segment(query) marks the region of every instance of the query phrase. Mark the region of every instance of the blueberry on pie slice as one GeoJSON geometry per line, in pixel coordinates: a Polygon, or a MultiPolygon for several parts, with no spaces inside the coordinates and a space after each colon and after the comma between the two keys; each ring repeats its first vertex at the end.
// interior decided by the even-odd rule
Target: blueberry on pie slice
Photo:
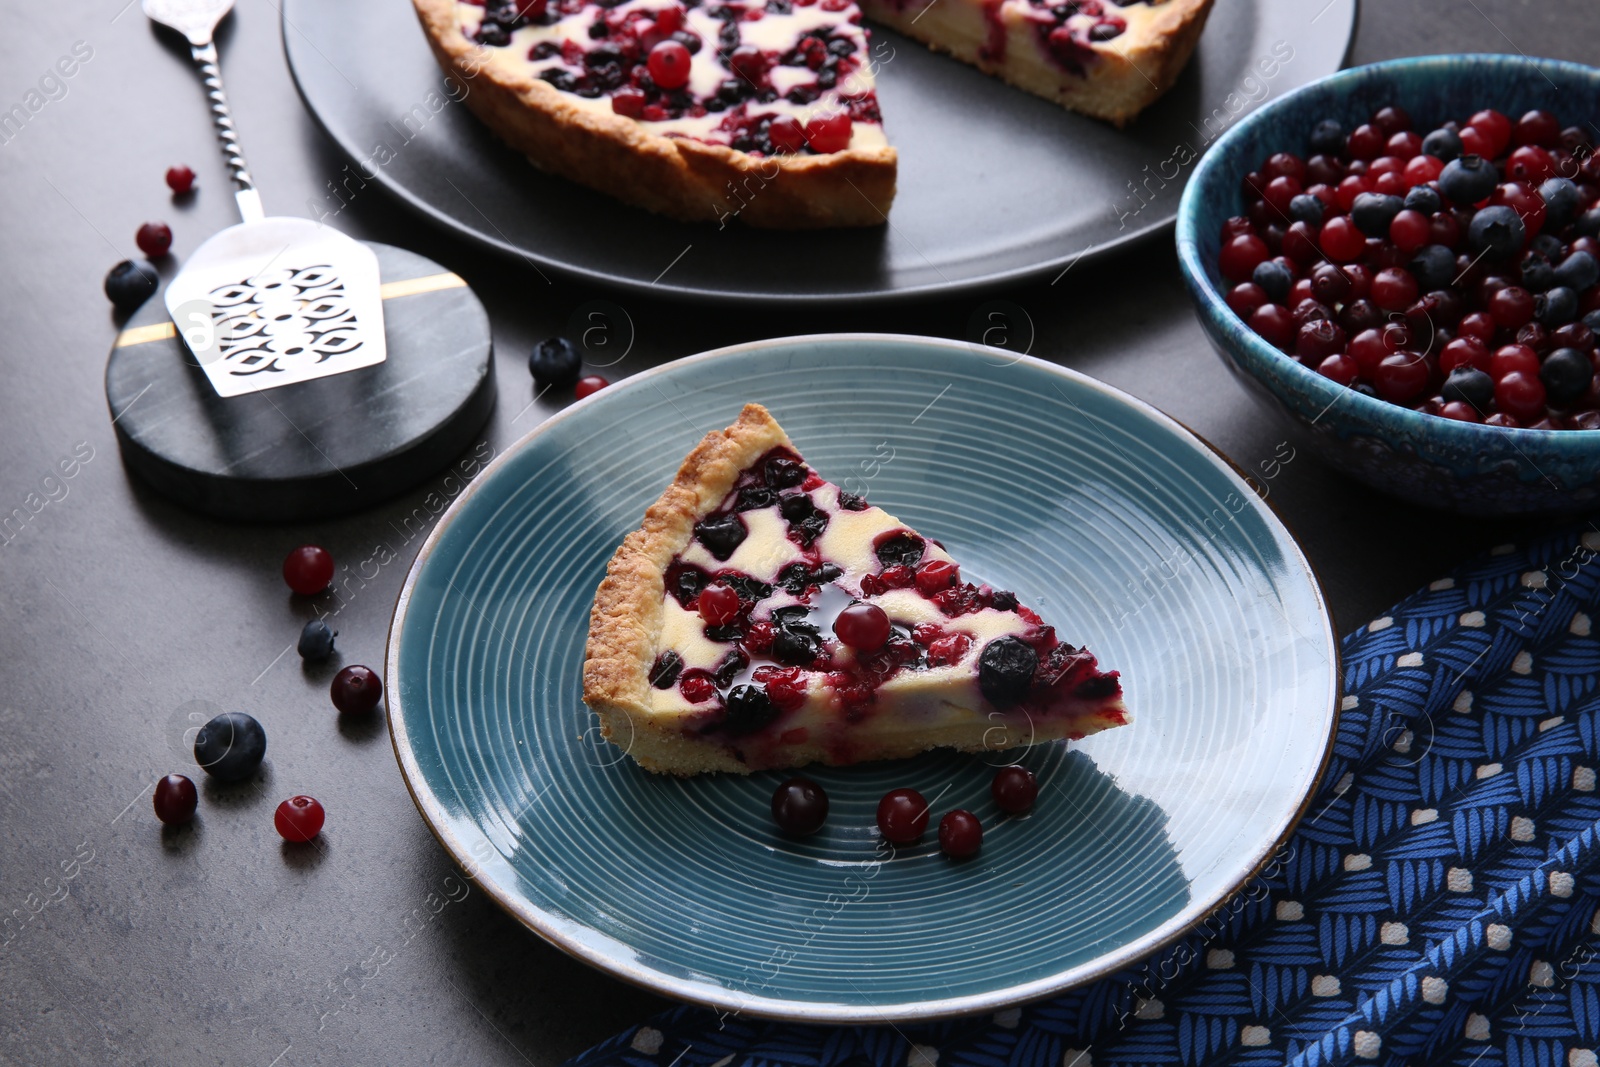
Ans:
{"type": "Polygon", "coordinates": [[[683,775],[902,758],[936,747],[992,752],[1048,740],[1075,739],[1131,721],[1116,672],[1101,671],[1091,652],[1069,645],[1013,594],[964,580],[958,564],[939,544],[810,470],[767,409],[751,403],[729,429],[710,434],[691,452],[670,485],[616,552],[595,597],[584,669],[584,699],[601,718],[604,735],[648,770],[683,775]]]}

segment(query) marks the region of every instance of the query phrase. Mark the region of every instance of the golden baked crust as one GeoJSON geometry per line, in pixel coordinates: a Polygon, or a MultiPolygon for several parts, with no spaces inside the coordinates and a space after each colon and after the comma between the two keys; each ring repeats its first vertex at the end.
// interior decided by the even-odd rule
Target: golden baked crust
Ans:
{"type": "Polygon", "coordinates": [[[785,155],[759,158],[729,147],[658,135],[630,118],[575,107],[566,94],[518,69],[490,61],[486,50],[468,40],[459,28],[455,0],[412,0],[438,63],[465,85],[465,105],[495,133],[539,167],[651,211],[687,221],[719,221],[733,213],[728,191],[730,186],[748,199],[736,216],[750,226],[787,229],[883,225],[895,193],[897,157],[893,147],[855,148],[824,155],[785,155]]]}
{"type": "Polygon", "coordinates": [[[664,574],[674,557],[688,545],[696,521],[715,508],[732,488],[740,473],[772,448],[793,445],[769,412],[759,404],[747,404],[732,427],[708,434],[685,459],[674,480],[646,512],[640,528],[628,534],[610,562],[593,604],[584,670],[584,701],[600,716],[603,734],[648,769],[684,774],[710,770],[749,770],[731,755],[712,745],[687,745],[676,721],[659,724],[651,714],[651,689],[648,677],[657,651],[664,597],[664,574]]]}
{"type": "MultiPolygon", "coordinates": [[[[1098,60],[1083,79],[1060,77],[1056,70],[993,62],[979,54],[983,35],[973,29],[981,10],[976,4],[960,5],[938,0],[924,4],[895,0],[861,0],[867,16],[1028,92],[1121,127],[1170,89],[1192,56],[1214,0],[1170,0],[1150,6],[1150,17],[1121,37],[1092,45],[1098,60]],[[968,24],[964,32],[953,28],[965,18],[968,24]]],[[[1023,43],[1013,36],[1011,43],[1023,43]]]]}

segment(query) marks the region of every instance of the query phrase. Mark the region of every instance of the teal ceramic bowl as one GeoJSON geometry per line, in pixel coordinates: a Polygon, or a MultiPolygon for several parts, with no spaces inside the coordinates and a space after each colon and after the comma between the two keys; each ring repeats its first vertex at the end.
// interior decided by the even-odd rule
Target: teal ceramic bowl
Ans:
{"type": "Polygon", "coordinates": [[[879,1022],[994,1010],[1107,974],[1204,923],[1286,839],[1324,765],[1336,716],[1336,638],[1317,584],[1291,536],[1230,466],[1172,420],[1121,393],[1055,365],[951,341],[870,335],[764,341],[698,356],[631,377],[555,416],[496,460],[451,506],[419,553],[395,609],[386,673],[395,752],[421,812],[448,852],[510,913],[557,946],[630,982],[721,1009],[816,1022],[879,1022]],[[609,557],[702,435],[730,423],[747,400],[767,404],[814,467],[943,542],[971,575],[1015,591],[1122,676],[1135,723],[1069,747],[1053,743],[994,757],[937,753],[895,763],[808,770],[832,798],[827,826],[804,841],[781,837],[770,819],[770,794],[786,773],[678,779],[647,774],[603,738],[579,696],[589,608],[609,557]],[[986,827],[982,854],[960,865],[944,859],[931,832],[919,845],[891,850],[878,839],[873,814],[883,792],[903,785],[921,790],[938,813],[967,807],[986,827]],[[1037,773],[1043,793],[1030,816],[1001,818],[988,794],[995,767],[1018,759],[1037,773]]]}
{"type": "Polygon", "coordinates": [[[1206,334],[1226,362],[1302,444],[1337,468],[1382,491],[1430,506],[1483,515],[1573,512],[1593,509],[1600,500],[1600,431],[1508,430],[1425,415],[1345,389],[1276,350],[1247,327],[1224,303],[1225,285],[1216,266],[1222,222],[1244,210],[1240,186],[1245,175],[1276,150],[1302,151],[1315,122],[1331,116],[1351,128],[1388,103],[1403,105],[1422,132],[1449,118],[1463,118],[1489,105],[1515,118],[1529,109],[1546,108],[1574,123],[1600,113],[1600,71],[1577,64],[1500,55],[1454,55],[1398,60],[1345,70],[1307,85],[1243,117],[1202,157],[1180,202],[1176,236],[1180,265],[1206,334]]]}

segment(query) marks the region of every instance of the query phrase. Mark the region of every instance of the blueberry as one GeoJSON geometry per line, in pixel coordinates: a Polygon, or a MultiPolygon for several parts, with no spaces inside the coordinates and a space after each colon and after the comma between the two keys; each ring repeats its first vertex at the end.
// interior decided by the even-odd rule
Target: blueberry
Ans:
{"type": "Polygon", "coordinates": [[[1493,164],[1474,154],[1467,154],[1447,163],[1437,180],[1441,194],[1460,206],[1469,206],[1487,198],[1498,183],[1498,173],[1493,164]]]}
{"type": "Polygon", "coordinates": [[[1266,294],[1273,304],[1286,304],[1294,281],[1287,267],[1273,260],[1266,260],[1257,266],[1253,272],[1252,279],[1266,294]]]}
{"type": "Polygon", "coordinates": [[[783,495],[779,500],[779,506],[780,514],[786,519],[792,522],[803,520],[818,510],[807,492],[798,492],[783,495]]]}
{"type": "Polygon", "coordinates": [[[749,486],[739,492],[736,502],[736,510],[741,512],[751,510],[766,508],[777,502],[777,494],[773,489],[757,486],[749,486]]]}
{"type": "Polygon", "coordinates": [[[1565,253],[1565,246],[1560,239],[1550,234],[1542,233],[1533,238],[1528,244],[1528,250],[1539,253],[1553,263],[1559,261],[1565,253]]]}
{"type": "Polygon", "coordinates": [[[787,488],[799,485],[806,479],[806,469],[802,463],[778,455],[767,460],[764,466],[764,478],[768,486],[777,489],[787,488]]]}
{"type": "Polygon", "coordinates": [[[136,309],[158,289],[159,277],[153,268],[146,263],[124,260],[115,265],[108,273],[104,282],[104,292],[119,312],[128,313],[136,309]]]}
{"type": "Polygon", "coordinates": [[[582,357],[577,346],[566,337],[552,337],[537,343],[528,359],[529,370],[537,386],[541,389],[563,389],[572,387],[580,376],[582,357]]]}
{"type": "Polygon", "coordinates": [[[1311,194],[1301,193],[1292,198],[1289,205],[1289,213],[1293,221],[1305,222],[1309,226],[1316,227],[1321,225],[1325,214],[1325,207],[1321,199],[1311,194]]]}
{"type": "Polygon", "coordinates": [[[297,652],[304,660],[324,660],[333,650],[336,633],[321,619],[313,619],[305,624],[297,644],[297,652]]]}
{"type": "Polygon", "coordinates": [[[679,602],[686,607],[696,599],[709,582],[708,576],[702,571],[692,568],[686,568],[680,571],[676,579],[676,590],[675,595],[679,602]]]}
{"type": "Polygon", "coordinates": [[[735,686],[728,693],[725,703],[726,716],[722,724],[728,734],[738,736],[751,733],[770,723],[776,716],[777,711],[763,685],[747,683],[735,686]]]}
{"type": "Polygon", "coordinates": [[[914,566],[921,561],[925,548],[925,543],[917,536],[908,532],[902,532],[886,540],[876,548],[876,555],[884,567],[899,565],[914,566]]]}
{"type": "Polygon", "coordinates": [[[1441,128],[1433,131],[1423,138],[1422,153],[1439,159],[1447,163],[1456,159],[1462,154],[1463,144],[1458,134],[1453,131],[1441,128]]]}
{"type": "Polygon", "coordinates": [[[1039,659],[1033,648],[1015,636],[1008,635],[995,639],[985,646],[979,660],[979,682],[982,693],[996,708],[1005,709],[1019,703],[1027,694],[1032,684],[1039,659]]]}
{"type": "Polygon", "coordinates": [[[841,509],[851,511],[861,511],[866,509],[867,505],[865,497],[842,490],[838,494],[838,504],[841,509]]]}
{"type": "Polygon", "coordinates": [[[1586,314],[1582,320],[1586,326],[1588,326],[1593,333],[1600,334],[1600,308],[1586,314]]]}
{"type": "Polygon", "coordinates": [[[683,661],[677,653],[671,650],[665,650],[658,655],[648,675],[648,679],[652,687],[659,690],[670,689],[676,682],[683,668],[683,661]]]}
{"type": "Polygon", "coordinates": [[[1420,249],[1407,266],[1415,277],[1421,290],[1425,292],[1448,288],[1454,280],[1457,272],[1455,255],[1448,247],[1433,243],[1420,249]]]}
{"type": "Polygon", "coordinates": [[[1551,403],[1559,406],[1571,403],[1581,397],[1590,387],[1593,377],[1593,369],[1590,359],[1582,352],[1571,347],[1556,349],[1547,356],[1540,367],[1539,375],[1551,403]]]}
{"type": "Polygon", "coordinates": [[[1573,321],[1578,317],[1579,307],[1578,295],[1573,289],[1563,286],[1557,286],[1537,296],[1535,302],[1535,318],[1546,327],[1554,328],[1573,321]]]}
{"type": "Polygon", "coordinates": [[[1311,134],[1309,144],[1313,154],[1336,156],[1343,153],[1346,143],[1346,134],[1341,124],[1336,120],[1330,118],[1318,121],[1311,134]]]}
{"type": "Polygon", "coordinates": [[[775,633],[772,646],[772,656],[783,665],[810,667],[818,656],[820,648],[818,638],[806,633],[786,628],[775,633]]]}
{"type": "Polygon", "coordinates": [[[1546,232],[1555,233],[1565,228],[1578,214],[1582,206],[1582,198],[1577,186],[1569,179],[1561,177],[1551,177],[1538,187],[1538,194],[1545,204],[1546,211],[1543,228],[1546,232]]]}
{"type": "Polygon", "coordinates": [[[1596,206],[1587,211],[1577,219],[1574,229],[1575,236],[1581,236],[1600,237],[1600,206],[1596,206]]]}
{"type": "Polygon", "coordinates": [[[1533,292],[1542,292],[1557,284],[1556,270],[1545,256],[1537,252],[1530,251],[1522,260],[1519,270],[1523,287],[1533,292]]]}
{"type": "Polygon", "coordinates": [[[1392,220],[1404,207],[1404,201],[1398,196],[1376,193],[1361,193],[1356,197],[1350,213],[1350,218],[1363,233],[1370,237],[1387,237],[1392,220]]]}
{"type": "Polygon", "coordinates": [[[726,513],[708,517],[695,525],[695,534],[713,557],[720,561],[727,561],[747,536],[747,530],[742,519],[735,513],[726,513]]]}
{"type": "Polygon", "coordinates": [[[1458,401],[1465,402],[1481,412],[1487,410],[1494,397],[1494,382],[1488,373],[1470,366],[1459,366],[1450,373],[1442,387],[1441,394],[1447,401],[1458,401]]]}
{"type": "Polygon", "coordinates": [[[221,782],[229,783],[241,781],[254,773],[261,763],[266,750],[266,735],[259,722],[249,715],[239,712],[225,712],[208,721],[196,734],[194,745],[195,757],[202,769],[221,782]]]}
{"type": "Polygon", "coordinates": [[[1404,208],[1411,210],[1415,210],[1430,216],[1443,209],[1443,202],[1438,192],[1429,185],[1419,185],[1412,188],[1404,199],[1404,208]]]}
{"type": "Polygon", "coordinates": [[[1510,206],[1487,206],[1474,215],[1468,229],[1468,239],[1473,250],[1492,259],[1502,259],[1512,254],[1522,246],[1526,231],[1522,219],[1510,206]]]}
{"type": "Polygon", "coordinates": [[[1589,252],[1581,250],[1570,254],[1555,270],[1555,277],[1559,284],[1581,292],[1593,286],[1600,278],[1600,263],[1589,252]]]}

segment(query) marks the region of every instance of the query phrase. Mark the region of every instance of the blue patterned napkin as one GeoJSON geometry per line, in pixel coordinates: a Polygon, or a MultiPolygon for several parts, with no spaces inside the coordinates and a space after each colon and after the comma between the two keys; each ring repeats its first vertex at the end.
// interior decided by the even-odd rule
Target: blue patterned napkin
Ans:
{"type": "Polygon", "coordinates": [[[1315,801],[1289,843],[1261,874],[1189,936],[1133,969],[1047,1001],[979,1017],[910,1026],[828,1028],[778,1023],[688,1007],[672,1010],[573,1059],[567,1067],[952,1067],[1264,1064],[1432,1064],[1600,1067],[1600,792],[1600,633],[1592,633],[1600,602],[1600,535],[1592,527],[1519,548],[1507,545],[1407,599],[1342,642],[1345,692],[1332,762],[1315,801]]]}

